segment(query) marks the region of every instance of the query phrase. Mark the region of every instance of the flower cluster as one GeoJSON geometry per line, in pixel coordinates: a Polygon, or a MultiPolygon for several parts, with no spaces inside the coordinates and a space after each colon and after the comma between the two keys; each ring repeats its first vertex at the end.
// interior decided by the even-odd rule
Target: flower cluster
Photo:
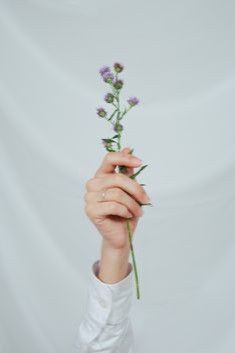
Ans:
{"type": "Polygon", "coordinates": [[[122,109],[120,105],[120,93],[124,85],[124,81],[118,76],[124,69],[124,65],[116,61],[113,65],[112,69],[106,65],[101,67],[99,71],[100,75],[104,82],[110,86],[111,91],[106,93],[104,97],[104,101],[113,107],[113,111],[109,115],[104,107],[97,108],[97,113],[100,118],[105,118],[113,125],[113,129],[117,134],[115,138],[118,140],[112,139],[107,144],[106,140],[105,145],[103,141],[108,139],[103,139],[102,142],[107,150],[110,151],[114,151],[118,148],[120,148],[120,143],[121,133],[123,130],[123,125],[119,122],[126,115],[128,111],[139,103],[139,99],[133,96],[127,99],[128,106],[122,109]]]}

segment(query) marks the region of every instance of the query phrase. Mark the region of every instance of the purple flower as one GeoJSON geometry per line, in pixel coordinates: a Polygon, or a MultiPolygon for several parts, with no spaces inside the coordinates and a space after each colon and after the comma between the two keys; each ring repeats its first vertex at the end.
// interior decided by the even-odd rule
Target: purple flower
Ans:
{"type": "Polygon", "coordinates": [[[106,72],[110,72],[110,68],[108,66],[104,66],[102,67],[101,67],[99,71],[102,77],[106,72]]]}
{"type": "Polygon", "coordinates": [[[111,93],[107,93],[104,98],[104,100],[108,103],[112,103],[114,99],[114,95],[111,93]]]}
{"type": "Polygon", "coordinates": [[[139,103],[139,99],[136,97],[131,97],[126,101],[128,102],[130,106],[134,106],[138,104],[139,103]]]}
{"type": "Polygon", "coordinates": [[[109,71],[105,72],[102,76],[104,81],[108,83],[112,83],[114,79],[114,75],[110,72],[109,71]]]}
{"type": "Polygon", "coordinates": [[[101,117],[103,118],[104,117],[108,114],[107,113],[104,108],[100,107],[101,108],[97,108],[97,114],[101,117]]]}
{"type": "Polygon", "coordinates": [[[125,66],[120,63],[116,62],[115,64],[114,62],[114,69],[116,73],[119,73],[123,71],[124,67],[125,66]]]}

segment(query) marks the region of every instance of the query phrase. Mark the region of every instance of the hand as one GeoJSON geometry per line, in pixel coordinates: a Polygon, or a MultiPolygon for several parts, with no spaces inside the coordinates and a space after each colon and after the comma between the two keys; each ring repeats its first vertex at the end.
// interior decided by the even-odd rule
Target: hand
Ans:
{"type": "Polygon", "coordinates": [[[136,180],[132,180],[129,176],[134,174],[134,168],[139,167],[142,163],[129,153],[130,148],[125,148],[121,151],[117,152],[111,152],[107,153],[101,165],[95,174],[94,178],[90,179],[86,184],[86,191],[84,198],[86,203],[85,210],[86,214],[99,231],[105,241],[111,248],[118,249],[127,248],[129,240],[126,223],[126,219],[131,218],[130,222],[132,233],[134,233],[139,219],[143,213],[142,209],[138,202],[145,203],[150,201],[144,189],[136,180]],[[117,173],[115,170],[118,165],[127,167],[127,174],[117,173]],[[105,200],[102,200],[102,192],[106,189],[105,200]]]}

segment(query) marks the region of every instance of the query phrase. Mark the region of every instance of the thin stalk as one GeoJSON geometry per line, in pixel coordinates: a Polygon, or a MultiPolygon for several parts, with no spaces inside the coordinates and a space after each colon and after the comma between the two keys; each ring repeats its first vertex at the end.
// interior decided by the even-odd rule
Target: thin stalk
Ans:
{"type": "Polygon", "coordinates": [[[127,220],[126,221],[128,232],[129,241],[131,253],[132,259],[133,264],[134,272],[136,287],[136,293],[137,299],[140,299],[139,280],[138,277],[138,273],[135,259],[135,255],[132,240],[132,235],[131,231],[130,222],[131,221],[127,220]]]}
{"type": "MultiPolygon", "coordinates": [[[[139,285],[138,272],[135,258],[135,254],[132,239],[132,233],[129,219],[127,219],[126,222],[128,232],[129,244],[130,247],[132,260],[134,273],[136,289],[136,293],[137,299],[140,299],[140,292],[139,285]]],[[[121,133],[118,133],[118,149],[120,152],[121,148],[121,133]]],[[[120,172],[120,167],[119,170],[120,172]]]]}

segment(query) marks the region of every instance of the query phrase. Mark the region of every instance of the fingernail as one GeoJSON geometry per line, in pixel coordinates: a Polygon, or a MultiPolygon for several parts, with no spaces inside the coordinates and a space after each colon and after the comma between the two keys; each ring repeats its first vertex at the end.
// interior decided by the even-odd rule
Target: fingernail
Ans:
{"type": "Polygon", "coordinates": [[[140,159],[136,157],[133,157],[133,162],[139,163],[143,163],[144,162],[140,159]]]}
{"type": "Polygon", "coordinates": [[[145,198],[146,202],[150,202],[150,200],[151,200],[147,194],[146,193],[145,198]]]}

